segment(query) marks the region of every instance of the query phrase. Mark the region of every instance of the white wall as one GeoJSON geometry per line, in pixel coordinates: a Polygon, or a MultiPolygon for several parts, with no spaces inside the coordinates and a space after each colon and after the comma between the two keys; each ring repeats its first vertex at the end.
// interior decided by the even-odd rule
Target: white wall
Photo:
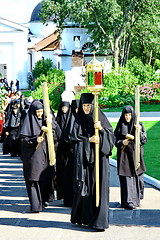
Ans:
{"type": "Polygon", "coordinates": [[[75,50],[75,43],[73,38],[75,37],[73,36],[80,36],[80,48],[82,48],[83,44],[87,42],[87,39],[90,37],[86,34],[86,30],[83,28],[66,28],[62,33],[62,35],[63,43],[66,49],[64,50],[63,51],[64,54],[67,54],[72,55],[72,50],[75,50]]]}
{"type": "Polygon", "coordinates": [[[12,80],[16,81],[17,78],[20,82],[20,88],[26,88],[27,86],[27,75],[28,67],[27,40],[27,33],[25,32],[5,33],[4,31],[3,34],[1,32],[0,37],[0,64],[6,64],[7,66],[7,79],[9,83],[12,80]]]}
{"type": "Polygon", "coordinates": [[[5,40],[3,43],[3,39],[0,39],[0,64],[6,64],[7,68],[7,76],[3,76],[6,77],[7,77],[8,82],[10,82],[13,78],[14,80],[14,73],[13,75],[14,67],[14,63],[12,63],[13,55],[13,44],[15,43],[11,42],[7,42],[6,44],[5,40]]]}

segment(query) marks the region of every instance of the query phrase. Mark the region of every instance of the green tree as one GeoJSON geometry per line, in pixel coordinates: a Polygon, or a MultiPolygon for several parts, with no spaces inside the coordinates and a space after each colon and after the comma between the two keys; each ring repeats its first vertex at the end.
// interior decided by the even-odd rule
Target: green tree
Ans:
{"type": "MultiPolygon", "coordinates": [[[[70,19],[75,26],[79,26],[83,27],[87,29],[87,33],[91,36],[94,45],[101,51],[106,52],[111,50],[113,54],[115,68],[118,69],[119,61],[122,67],[125,64],[128,58],[131,44],[134,34],[133,30],[137,23],[142,23],[143,16],[148,16],[148,19],[153,17],[153,12],[155,8],[157,13],[159,10],[159,0],[94,0],[42,0],[42,9],[41,16],[45,24],[50,18],[55,24],[56,22],[60,32],[61,32],[67,24],[67,20],[70,19]]],[[[150,20],[150,24],[153,22],[150,20]]]]}
{"type": "Polygon", "coordinates": [[[141,61],[145,64],[149,64],[154,65],[156,58],[160,58],[160,46],[159,42],[160,26],[160,10],[159,5],[160,7],[159,1],[149,1],[149,5],[148,3],[147,6],[144,6],[142,14],[139,17],[135,23],[133,28],[132,29],[132,37],[131,48],[130,53],[131,51],[130,58],[131,58],[135,56],[141,59],[141,61]],[[159,6],[156,6],[158,2],[159,6]]]}
{"type": "Polygon", "coordinates": [[[38,60],[35,64],[35,66],[33,70],[32,69],[33,77],[33,78],[37,78],[40,77],[41,74],[47,75],[47,72],[53,68],[53,63],[51,59],[40,59],[42,60],[38,60]]]}
{"type": "Polygon", "coordinates": [[[57,111],[59,107],[61,100],[61,95],[65,88],[65,75],[63,71],[55,68],[49,70],[44,74],[45,73],[41,73],[41,75],[35,79],[34,84],[35,89],[36,90],[32,91],[32,97],[35,99],[40,99],[43,97],[42,90],[42,84],[43,82],[47,82],[48,86],[49,96],[51,107],[54,111],[57,111]]]}

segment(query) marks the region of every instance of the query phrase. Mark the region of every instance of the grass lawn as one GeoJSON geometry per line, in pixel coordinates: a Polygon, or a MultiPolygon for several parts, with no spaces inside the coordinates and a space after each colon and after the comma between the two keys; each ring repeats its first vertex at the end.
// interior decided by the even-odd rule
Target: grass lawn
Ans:
{"type": "Polygon", "coordinates": [[[30,96],[31,96],[31,92],[33,91],[30,90],[26,90],[28,91],[24,90],[26,91],[22,90],[22,95],[23,93],[26,98],[30,96]]]}
{"type": "MultiPolygon", "coordinates": [[[[147,137],[148,141],[144,146],[144,160],[146,165],[146,169],[147,169],[145,173],[148,175],[157,179],[160,180],[160,121],[144,121],[143,124],[147,132],[147,137]]],[[[111,158],[116,159],[116,147],[114,147],[111,158]]],[[[114,130],[115,128],[117,123],[113,122],[111,124],[113,128],[114,130]]]]}
{"type": "MultiPolygon", "coordinates": [[[[140,109],[141,112],[149,112],[156,111],[160,111],[160,104],[141,104],[140,109]]],[[[120,107],[118,108],[113,108],[103,109],[104,112],[122,112],[122,109],[125,107],[120,107]]]]}

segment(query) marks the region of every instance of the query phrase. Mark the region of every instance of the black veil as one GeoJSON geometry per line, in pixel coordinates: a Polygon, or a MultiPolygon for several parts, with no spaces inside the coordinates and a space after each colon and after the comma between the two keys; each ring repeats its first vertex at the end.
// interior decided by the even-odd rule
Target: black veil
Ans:
{"type": "MultiPolygon", "coordinates": [[[[26,116],[23,123],[21,130],[21,135],[30,136],[36,136],[40,134],[42,125],[42,121],[45,119],[38,119],[37,115],[36,114],[36,110],[43,109],[43,105],[42,104],[39,100],[35,99],[32,103],[26,116]]],[[[44,113],[43,116],[44,118],[44,113]]]]}
{"type": "MultiPolygon", "coordinates": [[[[82,93],[81,95],[78,112],[76,121],[78,122],[76,123],[81,123],[82,127],[82,131],[84,131],[83,133],[86,137],[94,135],[95,131],[94,126],[94,95],[91,93],[82,93]],[[85,114],[82,107],[83,104],[88,104],[86,103],[92,104],[90,113],[89,114],[85,114]]],[[[109,122],[107,118],[103,112],[102,112],[100,108],[98,113],[99,117],[99,120],[101,123],[102,128],[104,128],[112,131],[112,127],[109,122]]]]}
{"type": "Polygon", "coordinates": [[[67,101],[62,101],[57,114],[56,120],[58,124],[59,125],[61,130],[65,129],[64,128],[67,124],[69,118],[70,110],[70,103],[67,101]],[[65,106],[69,107],[68,108],[68,110],[65,114],[62,110],[62,107],[65,106]]]}
{"type": "Polygon", "coordinates": [[[136,118],[135,112],[132,106],[125,106],[122,111],[122,113],[119,120],[117,124],[117,126],[114,132],[116,137],[120,135],[126,136],[126,134],[130,134],[134,135],[134,132],[135,128],[134,129],[135,121],[135,116],[136,118]],[[128,123],[125,119],[125,116],[124,115],[128,113],[131,113],[132,115],[131,121],[129,122],[128,123]]]}

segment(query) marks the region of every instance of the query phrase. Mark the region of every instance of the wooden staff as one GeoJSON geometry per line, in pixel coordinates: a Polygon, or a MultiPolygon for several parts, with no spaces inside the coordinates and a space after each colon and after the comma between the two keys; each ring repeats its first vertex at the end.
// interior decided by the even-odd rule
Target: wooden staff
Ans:
{"type": "MultiPolygon", "coordinates": [[[[138,127],[136,127],[135,132],[135,170],[139,170],[138,169],[140,166],[140,128],[138,127]]],[[[138,86],[140,85],[136,86],[135,93],[135,105],[136,121],[136,126],[139,126],[140,109],[140,97],[139,90],[140,86],[138,86]]]]}
{"type": "Polygon", "coordinates": [[[43,95],[44,112],[44,113],[46,117],[46,122],[48,130],[47,135],[48,150],[49,156],[50,166],[53,166],[54,165],[56,161],[55,152],[54,143],[54,139],[52,131],[52,124],[49,120],[51,115],[50,112],[50,106],[49,102],[48,89],[47,84],[45,81],[42,85],[43,95]]]}
{"type": "MultiPolygon", "coordinates": [[[[99,143],[95,143],[95,170],[96,186],[96,207],[100,206],[99,205],[100,194],[99,179],[99,143]]],[[[98,120],[98,94],[94,93],[94,122],[97,122],[98,120]]],[[[95,136],[99,136],[99,130],[95,128],[95,136]]]]}

